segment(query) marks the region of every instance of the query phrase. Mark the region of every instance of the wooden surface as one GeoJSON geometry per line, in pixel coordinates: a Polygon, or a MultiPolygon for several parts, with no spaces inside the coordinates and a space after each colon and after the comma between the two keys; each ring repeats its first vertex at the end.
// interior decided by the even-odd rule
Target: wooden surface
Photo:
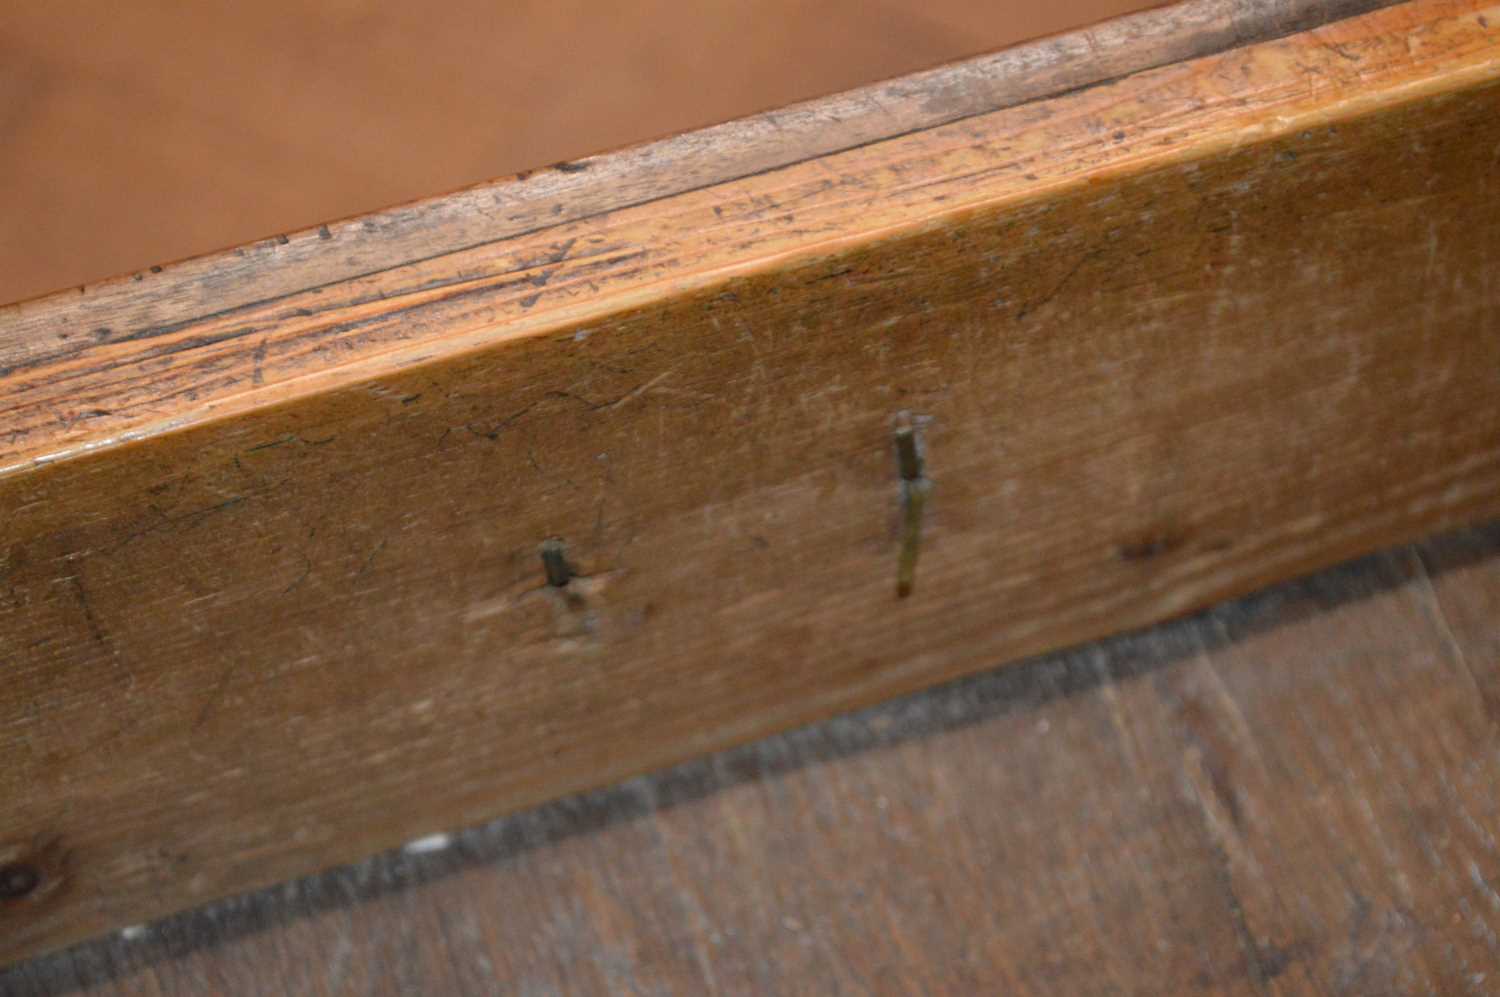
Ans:
{"type": "Polygon", "coordinates": [[[77,289],[0,311],[0,374],[30,368],[118,342],[157,338],[203,315],[232,316],[340,281],[376,276],[409,263],[474,249],[568,222],[601,218],[619,210],[1004,107],[1305,28],[1332,18],[1384,5],[1382,0],[1195,0],[881,84],[728,123],[615,154],[521,172],[514,178],[249,245],[77,289]]]}
{"type": "Polygon", "coordinates": [[[3,857],[40,870],[42,887],[0,908],[0,953],[11,956],[324,866],[1031,653],[1168,617],[1288,575],[1500,510],[1500,434],[1493,148],[1500,139],[1500,25],[1483,5],[1424,0],[1296,36],[985,115],[241,309],[119,335],[113,331],[16,367],[1,385],[12,421],[0,503],[10,513],[0,631],[19,652],[5,691],[3,857]],[[916,413],[934,486],[915,593],[894,596],[899,487],[889,434],[898,411],[916,413]],[[561,536],[581,577],[563,591],[542,585],[538,545],[561,536]]]}
{"type": "Polygon", "coordinates": [[[1010,667],[466,831],[447,850],[418,856],[398,852],[0,972],[0,990],[15,997],[72,994],[908,993],[1119,994],[1489,994],[1500,969],[1500,799],[1495,717],[1500,666],[1500,526],[1491,525],[1376,556],[1167,626],[1010,667]]]}
{"type": "Polygon", "coordinates": [[[1149,0],[1064,0],[1047,4],[961,0],[716,0],[706,5],[647,0],[615,5],[584,0],[496,3],[456,0],[429,9],[387,0],[183,4],[169,0],[132,0],[127,17],[108,5],[6,3],[0,15],[0,303],[390,206],[503,175],[703,126],[899,75],[1151,5],[1149,0]]]}

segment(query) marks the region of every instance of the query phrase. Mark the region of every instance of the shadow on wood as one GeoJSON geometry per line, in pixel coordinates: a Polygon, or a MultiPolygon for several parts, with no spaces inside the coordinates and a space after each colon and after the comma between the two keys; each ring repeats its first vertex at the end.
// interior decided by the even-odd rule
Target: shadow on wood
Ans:
{"type": "MultiPolygon", "coordinates": [[[[127,939],[114,935],[0,971],[0,988],[11,994],[52,997],[129,978],[156,964],[225,946],[261,931],[292,931],[296,921],[360,905],[486,867],[504,866],[535,850],[553,850],[572,837],[596,834],[621,823],[653,820],[676,807],[696,803],[749,782],[774,780],[809,766],[828,765],[1020,713],[1044,717],[1055,702],[1072,697],[1097,698],[1125,685],[1340,609],[1358,609],[1367,625],[1379,629],[1379,609],[1361,605],[1406,586],[1434,583],[1453,572],[1488,561],[1500,568],[1500,522],[1435,537],[1413,547],[1383,552],[1169,623],[1009,666],[636,779],[619,786],[570,797],[475,828],[453,831],[451,844],[437,853],[416,855],[396,850],[356,864],[168,918],[127,939]]],[[[725,871],[715,889],[736,890],[742,880],[764,874],[751,867],[725,871]]],[[[1041,809],[1029,816],[1061,831],[1073,817],[1065,810],[1041,809]]],[[[820,815],[808,811],[792,817],[791,835],[804,834],[820,815]]],[[[391,924],[400,930],[417,930],[397,915],[391,924]]],[[[1088,751],[1074,748],[1078,764],[1089,765],[1088,751]]],[[[1439,911],[1419,910],[1411,917],[1436,919],[1439,911]]],[[[944,843],[933,839],[934,862],[938,864],[944,843]]],[[[1005,875],[1026,878],[1035,872],[1016,868],[1005,875]]],[[[725,825],[707,827],[714,834],[729,833],[725,825]]],[[[707,841],[684,845],[708,851],[707,841]]],[[[878,865],[878,851],[865,857],[878,865]]]]}

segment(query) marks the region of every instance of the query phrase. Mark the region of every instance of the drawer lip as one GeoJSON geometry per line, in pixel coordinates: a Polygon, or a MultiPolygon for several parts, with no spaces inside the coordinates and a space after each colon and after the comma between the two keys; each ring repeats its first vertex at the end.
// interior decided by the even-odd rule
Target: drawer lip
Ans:
{"type": "MultiPolygon", "coordinates": [[[[1086,88],[1135,73],[1274,39],[1392,5],[1396,0],[1260,0],[1192,0],[1155,8],[915,74],[610,153],[524,172],[446,194],[61,291],[0,307],[0,412],[27,381],[50,368],[108,363],[121,344],[158,341],[208,320],[266,307],[310,290],[378,277],[381,273],[763,173],[855,148],[1086,88]]],[[[99,407],[69,414],[17,447],[15,425],[0,441],[0,474],[24,459],[89,451],[192,422],[192,412],[156,423],[100,421],[99,407]]]]}

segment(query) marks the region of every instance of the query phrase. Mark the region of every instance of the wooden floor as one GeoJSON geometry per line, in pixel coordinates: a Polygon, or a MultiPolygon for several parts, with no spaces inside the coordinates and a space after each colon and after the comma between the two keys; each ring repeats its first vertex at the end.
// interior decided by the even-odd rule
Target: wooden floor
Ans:
{"type": "Polygon", "coordinates": [[[1493,994],[1500,971],[1500,757],[1500,524],[1379,555],[1170,625],[1012,667],[458,834],[443,850],[393,854],[0,972],[3,994],[978,993],[1493,994]]]}
{"type": "MultiPolygon", "coordinates": [[[[1500,524],[1394,551],[1164,627],[1016,666],[458,834],[446,847],[389,855],[0,971],[0,994],[281,993],[1490,993],[1500,986],[1500,524]]],[[[10,5],[0,28],[0,301],[933,64],[1042,31],[1015,10],[967,0],[865,3],[735,2],[707,5],[514,4],[497,15],[475,1],[437,18],[417,6],[344,1],[292,22],[284,5],[244,5],[239,24],[194,6],[142,3],[107,25],[40,5],[10,5]]],[[[1102,1],[1049,12],[1059,28],[1134,4],[1102,1]]]]}

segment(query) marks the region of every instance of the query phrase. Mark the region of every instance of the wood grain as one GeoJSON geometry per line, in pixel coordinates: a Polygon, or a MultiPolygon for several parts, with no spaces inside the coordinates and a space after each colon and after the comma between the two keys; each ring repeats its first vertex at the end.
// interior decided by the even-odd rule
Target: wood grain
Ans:
{"type": "Polygon", "coordinates": [[[8,432],[0,504],[8,512],[0,632],[13,659],[3,705],[1,855],[42,871],[42,887],[0,908],[0,957],[13,957],[639,772],[1003,661],[1172,616],[1238,592],[1500,509],[1500,341],[1493,262],[1500,253],[1493,156],[1500,139],[1500,13],[1479,4],[1427,0],[1214,56],[237,309],[125,335],[55,326],[87,348],[34,354],[0,381],[8,432]],[[901,410],[922,425],[932,493],[915,593],[894,597],[900,491],[889,434],[901,410]],[[537,546],[561,536],[580,576],[564,590],[543,585],[537,546]]]}
{"type": "Polygon", "coordinates": [[[0,303],[372,211],[516,172],[724,121],[1095,22],[1151,4],[1145,0],[1062,0],[1044,5],[1006,0],[962,10],[965,0],[880,0],[879,16],[868,16],[866,0],[725,0],[687,6],[667,0],[513,2],[454,0],[426,10],[392,0],[339,0],[311,5],[291,0],[183,5],[175,0],[132,0],[128,16],[106,4],[0,6],[0,303]]]}
{"type": "MultiPolygon", "coordinates": [[[[110,341],[148,337],[196,318],[267,304],[306,290],[493,243],[567,222],[581,220],[917,130],[1271,37],[1385,5],[1385,0],[1193,0],[949,66],[742,119],[622,152],[525,172],[468,190],[241,246],[229,251],[141,272],[0,311],[0,372],[76,354],[98,335],[110,341]]],[[[593,130],[585,151],[646,136],[593,130]]],[[[318,192],[321,220],[335,210],[330,192],[318,192]]],[[[233,229],[219,228],[213,245],[227,241],[233,229]]],[[[758,99],[774,101],[776,90],[758,99]]]]}
{"type": "Polygon", "coordinates": [[[395,852],[0,972],[0,990],[18,997],[137,994],[827,993],[1486,994],[1500,964],[1494,886],[1500,879],[1500,814],[1492,787],[1500,776],[1492,700],[1474,693],[1500,679],[1500,527],[1492,525],[1382,554],[1148,631],[1020,664],[464,831],[436,853],[395,852]]]}

